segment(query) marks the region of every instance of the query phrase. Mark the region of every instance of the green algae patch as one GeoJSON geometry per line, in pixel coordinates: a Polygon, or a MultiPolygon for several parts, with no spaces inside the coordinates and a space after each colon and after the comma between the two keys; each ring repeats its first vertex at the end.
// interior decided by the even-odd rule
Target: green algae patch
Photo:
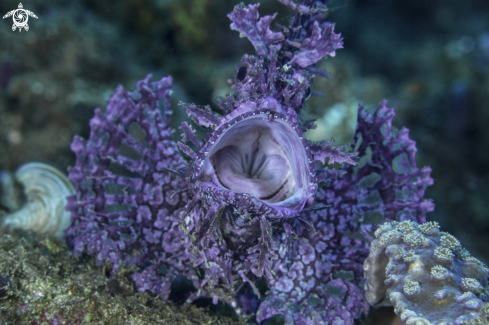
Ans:
{"type": "Polygon", "coordinates": [[[93,260],[83,261],[73,258],[63,242],[53,239],[30,240],[26,237],[16,238],[10,235],[1,235],[0,240],[0,323],[5,324],[167,324],[175,325],[180,324],[244,324],[244,322],[227,317],[219,317],[208,313],[203,309],[188,304],[178,307],[169,302],[162,301],[146,292],[137,292],[129,277],[133,269],[125,268],[116,273],[110,271],[110,264],[103,268],[95,267],[93,260]]]}

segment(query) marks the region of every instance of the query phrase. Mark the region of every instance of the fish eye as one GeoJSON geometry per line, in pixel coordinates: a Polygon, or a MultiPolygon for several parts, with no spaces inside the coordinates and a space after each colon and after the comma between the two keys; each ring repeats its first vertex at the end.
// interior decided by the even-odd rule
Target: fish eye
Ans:
{"type": "Polygon", "coordinates": [[[236,76],[239,81],[243,81],[247,74],[247,70],[246,66],[241,66],[238,71],[236,76]]]}

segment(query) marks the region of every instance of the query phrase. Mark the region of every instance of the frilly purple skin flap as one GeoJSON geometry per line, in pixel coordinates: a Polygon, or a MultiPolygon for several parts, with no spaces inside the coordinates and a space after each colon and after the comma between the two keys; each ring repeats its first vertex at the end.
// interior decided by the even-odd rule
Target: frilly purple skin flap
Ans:
{"type": "MultiPolygon", "coordinates": [[[[228,16],[233,22],[231,25],[231,29],[238,31],[249,39],[255,47],[257,55],[266,56],[270,54],[271,46],[276,43],[282,42],[285,38],[282,32],[272,32],[270,29],[270,23],[276,16],[276,14],[269,16],[259,17],[258,8],[260,4],[253,4],[246,7],[239,5],[228,16]]],[[[272,48],[276,50],[280,49],[280,44],[272,48]]]]}
{"type": "Polygon", "coordinates": [[[177,170],[186,166],[172,138],[169,126],[171,77],[166,77],[157,82],[150,82],[150,75],[138,82],[134,92],[129,92],[119,87],[109,100],[106,113],[102,114],[99,109],[95,110],[95,115],[90,122],[91,130],[90,138],[86,141],[76,136],[71,147],[77,157],[76,165],[68,173],[75,186],[78,195],[69,198],[68,209],[72,214],[72,224],[66,233],[76,256],[86,253],[95,256],[97,265],[103,265],[107,260],[117,269],[124,264],[128,266],[135,264],[142,265],[141,272],[132,276],[140,290],[150,290],[167,298],[173,278],[183,273],[191,279],[195,278],[189,255],[190,243],[180,227],[180,220],[176,217],[177,213],[186,203],[188,199],[185,192],[173,194],[175,190],[185,185],[180,177],[176,177],[169,169],[177,170]]]}
{"type": "Polygon", "coordinates": [[[138,271],[131,276],[139,290],[147,290],[168,300],[171,282],[181,274],[192,281],[197,291],[190,295],[190,300],[203,296],[226,302],[246,313],[255,312],[259,301],[256,283],[262,276],[271,289],[259,307],[256,320],[260,321],[277,314],[284,314],[287,324],[331,324],[336,321],[351,324],[369,309],[359,285],[362,278],[362,265],[377,225],[390,220],[415,220],[423,223],[425,213],[433,209],[433,204],[423,199],[425,188],[432,184],[429,168],[417,169],[415,159],[415,143],[409,139],[407,130],[395,131],[391,124],[394,113],[383,101],[373,116],[360,107],[356,134],[351,148],[335,147],[332,141],[309,142],[302,133],[313,127],[312,123],[301,119],[300,112],[311,91],[314,63],[341,47],[341,37],[333,32],[333,25],[323,22],[326,1],[303,1],[300,6],[286,0],[280,1],[298,12],[287,31],[272,32],[269,25],[274,16],[258,17],[257,5],[237,6],[231,15],[232,27],[248,37],[256,48],[257,55],[243,55],[232,85],[235,92],[219,102],[221,116],[208,106],[180,103],[195,123],[208,130],[204,139],[198,139],[192,125],[185,122],[181,124],[182,140],[176,144],[169,126],[171,77],[152,83],[149,77],[137,83],[134,93],[119,87],[109,101],[105,114],[96,109],[88,141],[76,136],[71,146],[78,159],[69,174],[78,194],[69,198],[68,210],[72,212],[72,224],[65,234],[76,256],[84,254],[95,256],[98,266],[110,261],[116,271],[122,266],[138,265],[138,271]],[[240,291],[245,286],[252,288],[256,296],[240,291]],[[340,164],[337,169],[326,167],[334,163],[340,164]],[[189,159],[182,158],[179,148],[189,159]]]}
{"type": "Polygon", "coordinates": [[[261,321],[277,314],[285,315],[287,324],[333,324],[335,320],[341,320],[348,325],[368,311],[369,307],[359,286],[362,279],[363,263],[369,252],[370,244],[374,237],[373,232],[380,223],[393,220],[414,220],[420,223],[425,221],[425,213],[434,210],[433,202],[423,199],[425,189],[433,183],[429,168],[417,169],[415,159],[415,142],[409,139],[407,128],[397,132],[392,126],[394,110],[386,107],[384,100],[374,113],[370,115],[360,104],[357,129],[351,149],[359,153],[360,159],[358,166],[346,165],[338,170],[326,170],[325,186],[318,190],[315,203],[325,209],[303,211],[299,218],[308,220],[316,230],[309,229],[295,221],[291,223],[301,240],[291,240],[283,235],[276,235],[279,259],[274,263],[273,270],[276,275],[269,283],[271,291],[259,308],[256,320],[261,321]],[[283,247],[291,247],[288,251],[283,247]]]}
{"type": "MultiPolygon", "coordinates": [[[[305,68],[314,64],[326,56],[335,56],[336,50],[342,48],[342,40],[340,34],[334,34],[334,24],[319,22],[326,11],[326,6],[317,6],[314,11],[307,5],[295,5],[292,1],[281,0],[282,3],[292,8],[299,13],[291,23],[287,38],[282,31],[273,33],[270,29],[270,25],[276,14],[260,18],[258,11],[259,4],[245,6],[241,5],[236,6],[233,12],[227,16],[232,20],[231,28],[249,39],[255,48],[257,55],[271,59],[277,53],[284,58],[288,58],[291,64],[296,64],[301,68],[305,68]],[[309,17],[309,19],[304,19],[303,15],[309,17]]],[[[316,5],[315,1],[303,1],[312,3],[309,5],[316,5]]]]}

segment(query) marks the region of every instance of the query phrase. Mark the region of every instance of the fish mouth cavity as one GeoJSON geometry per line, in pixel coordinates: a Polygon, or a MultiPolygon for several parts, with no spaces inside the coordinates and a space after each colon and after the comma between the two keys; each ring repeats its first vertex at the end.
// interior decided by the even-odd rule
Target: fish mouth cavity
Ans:
{"type": "Polygon", "coordinates": [[[308,158],[303,144],[297,132],[287,123],[280,119],[270,119],[269,114],[258,114],[239,121],[223,133],[210,151],[204,162],[203,172],[207,179],[212,179],[214,185],[223,189],[239,193],[247,193],[270,205],[302,209],[307,198],[305,194],[310,183],[309,174],[308,158]]]}

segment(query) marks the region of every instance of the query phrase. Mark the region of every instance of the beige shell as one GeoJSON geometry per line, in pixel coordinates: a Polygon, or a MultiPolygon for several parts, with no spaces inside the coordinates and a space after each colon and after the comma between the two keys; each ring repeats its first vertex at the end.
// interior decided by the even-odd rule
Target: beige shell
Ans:
{"type": "Polygon", "coordinates": [[[55,168],[46,164],[40,163],[29,163],[20,167],[15,173],[15,180],[23,186],[26,201],[20,209],[8,215],[4,218],[0,227],[10,229],[20,229],[33,232],[40,235],[46,235],[62,238],[65,230],[70,224],[71,214],[65,208],[67,204],[67,197],[75,194],[75,191],[71,182],[62,172],[55,168]]]}

